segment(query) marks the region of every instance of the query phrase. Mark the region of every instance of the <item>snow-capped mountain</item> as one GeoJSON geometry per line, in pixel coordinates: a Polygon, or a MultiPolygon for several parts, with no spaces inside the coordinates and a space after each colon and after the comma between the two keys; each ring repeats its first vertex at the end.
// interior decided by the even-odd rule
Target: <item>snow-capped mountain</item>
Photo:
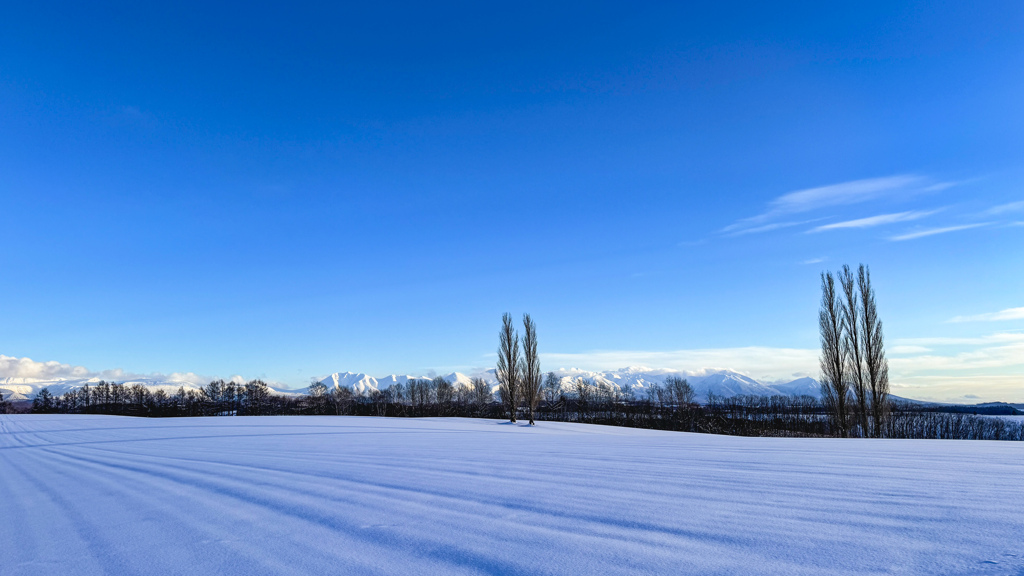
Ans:
{"type": "Polygon", "coordinates": [[[804,377],[791,381],[782,381],[771,383],[770,386],[774,389],[791,396],[800,396],[805,395],[819,397],[821,393],[820,384],[817,380],[809,377],[804,377]]]}
{"type": "MultiPolygon", "coordinates": [[[[670,376],[684,377],[694,389],[699,401],[706,401],[710,393],[722,397],[741,395],[769,396],[774,395],[797,396],[801,395],[820,396],[819,383],[812,378],[801,378],[790,381],[764,382],[734,371],[722,370],[678,371],[637,367],[628,367],[619,370],[607,371],[589,371],[572,368],[552,371],[559,380],[560,391],[569,396],[575,395],[574,384],[580,377],[590,381],[592,385],[624,391],[630,389],[637,398],[644,398],[653,385],[663,385],[670,376]]],[[[9,400],[30,400],[44,387],[57,396],[86,385],[96,385],[100,378],[66,379],[48,380],[12,377],[0,379],[0,392],[9,400]]],[[[347,388],[359,395],[366,396],[415,379],[432,379],[428,376],[396,375],[373,377],[363,373],[337,372],[319,381],[329,389],[347,388]]],[[[172,395],[180,388],[198,390],[202,386],[193,382],[140,378],[122,382],[127,385],[142,384],[153,392],[160,390],[172,395]]],[[[470,375],[454,372],[444,375],[444,379],[456,387],[472,387],[472,378],[482,378],[496,391],[498,382],[492,369],[470,375]]],[[[300,395],[308,393],[308,387],[296,389],[271,387],[274,392],[285,395],[300,395]]]]}
{"type": "MultiPolygon", "coordinates": [[[[378,391],[382,391],[398,384],[404,385],[411,380],[429,380],[433,377],[404,375],[390,375],[379,378],[372,377],[364,373],[341,372],[330,375],[318,382],[330,389],[339,388],[349,388],[355,393],[361,395],[368,395],[378,391]]],[[[465,374],[454,372],[442,377],[455,387],[472,387],[472,379],[465,374]]],[[[294,390],[286,390],[286,392],[304,394],[308,392],[308,387],[294,390]]],[[[492,376],[488,378],[484,374],[480,375],[492,385],[497,385],[497,381],[492,376]]]]}
{"type": "MultiPolygon", "coordinates": [[[[670,376],[684,377],[694,389],[699,400],[704,401],[711,394],[722,397],[741,395],[770,396],[775,395],[809,395],[817,397],[821,394],[817,381],[811,378],[801,378],[796,380],[766,383],[737,372],[726,370],[679,371],[653,369],[641,367],[629,367],[618,370],[597,372],[575,369],[562,369],[553,371],[559,382],[560,392],[572,396],[575,381],[582,377],[595,386],[611,388],[622,391],[629,389],[638,397],[643,397],[652,386],[663,385],[670,376]]],[[[413,379],[431,379],[406,375],[392,375],[376,378],[363,373],[338,372],[319,381],[330,389],[338,387],[348,388],[357,394],[365,395],[384,390],[395,384],[404,384],[413,379]]],[[[471,375],[455,372],[442,377],[457,387],[471,387],[473,377],[480,377],[493,387],[498,385],[493,369],[471,375]]],[[[306,393],[308,388],[290,391],[296,393],[306,393]]]]}
{"type": "MultiPolygon", "coordinates": [[[[699,401],[706,401],[710,393],[722,397],[741,395],[766,396],[779,395],[792,395],[775,384],[769,384],[732,370],[720,370],[678,371],[663,369],[653,369],[642,367],[627,367],[620,370],[597,372],[574,369],[554,371],[563,391],[571,391],[572,383],[579,378],[584,378],[600,386],[608,386],[624,391],[628,388],[638,397],[643,397],[655,385],[663,385],[670,376],[685,378],[693,388],[699,401]]],[[[820,393],[816,388],[812,395],[817,397],[820,393]]]]}
{"type": "MultiPolygon", "coordinates": [[[[52,395],[59,396],[69,391],[76,390],[86,385],[94,386],[103,379],[97,377],[77,379],[73,378],[43,379],[16,377],[0,378],[0,391],[5,399],[15,401],[33,399],[42,388],[47,388],[52,395]]],[[[149,378],[138,378],[118,382],[125,385],[141,384],[152,392],[163,390],[170,395],[177,392],[179,388],[198,390],[200,386],[190,381],[160,380],[149,378]]]]}

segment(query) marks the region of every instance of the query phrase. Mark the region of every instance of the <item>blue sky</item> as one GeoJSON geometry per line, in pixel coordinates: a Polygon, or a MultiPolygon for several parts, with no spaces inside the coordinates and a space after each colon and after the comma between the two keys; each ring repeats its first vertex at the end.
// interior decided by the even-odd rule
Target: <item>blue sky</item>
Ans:
{"type": "Polygon", "coordinates": [[[723,367],[773,379],[816,372],[818,274],[845,264],[870,264],[889,345],[896,393],[924,398],[1024,400],[1024,32],[1024,6],[1017,2],[716,4],[431,4],[288,5],[9,4],[0,13],[0,354],[96,370],[257,377],[295,386],[339,369],[372,373],[470,371],[492,364],[502,312],[533,313],[546,367],[614,368],[634,364],[673,368],[723,367]]]}

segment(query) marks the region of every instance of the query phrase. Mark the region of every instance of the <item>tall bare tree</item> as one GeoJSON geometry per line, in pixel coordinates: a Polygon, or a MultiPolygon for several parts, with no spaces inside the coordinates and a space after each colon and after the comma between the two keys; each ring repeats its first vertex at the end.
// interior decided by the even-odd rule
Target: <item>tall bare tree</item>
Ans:
{"type": "Polygon", "coordinates": [[[311,385],[307,389],[308,402],[311,412],[316,415],[326,414],[328,410],[330,398],[329,399],[327,386],[313,377],[311,385]]]}
{"type": "Polygon", "coordinates": [[[473,403],[477,409],[482,411],[492,400],[492,390],[490,385],[482,378],[472,378],[472,398],[473,403]]]}
{"type": "Polygon", "coordinates": [[[871,399],[872,436],[881,437],[884,425],[889,416],[889,389],[888,366],[884,350],[884,341],[881,322],[878,318],[874,291],[871,286],[870,271],[866,266],[860,265],[858,273],[858,284],[862,309],[860,327],[861,338],[865,352],[864,359],[871,399]]]}
{"type": "Polygon", "coordinates": [[[545,403],[549,408],[554,405],[558,398],[562,381],[553,372],[549,372],[545,379],[542,390],[545,403]]]}
{"type": "Polygon", "coordinates": [[[511,314],[505,313],[503,317],[503,324],[499,334],[499,345],[496,375],[499,382],[499,392],[502,403],[509,414],[511,423],[517,422],[516,416],[521,394],[519,366],[520,362],[519,336],[513,326],[511,314]]]}
{"type": "Polygon", "coordinates": [[[594,387],[589,379],[580,377],[573,381],[573,390],[576,394],[577,414],[577,421],[582,422],[586,421],[591,402],[594,387]]]}
{"type": "Polygon", "coordinates": [[[838,275],[842,290],[842,307],[844,327],[844,343],[848,352],[848,362],[849,378],[851,382],[856,402],[856,420],[860,428],[860,434],[865,437],[869,437],[869,414],[870,394],[865,364],[866,350],[860,337],[859,320],[862,316],[859,292],[855,284],[855,278],[848,265],[844,265],[838,275]]]}
{"type": "Polygon", "coordinates": [[[820,357],[822,399],[832,419],[836,432],[842,437],[849,437],[848,401],[849,389],[847,370],[848,351],[844,336],[844,323],[842,306],[837,296],[834,276],[829,272],[822,272],[821,277],[822,297],[819,315],[819,324],[821,344],[821,359],[820,357]]]}
{"type": "Polygon", "coordinates": [[[541,386],[542,380],[537,348],[536,326],[529,314],[523,314],[524,332],[522,343],[523,351],[523,357],[521,363],[521,380],[522,395],[529,412],[529,422],[531,426],[535,425],[534,415],[541,397],[541,386]]]}

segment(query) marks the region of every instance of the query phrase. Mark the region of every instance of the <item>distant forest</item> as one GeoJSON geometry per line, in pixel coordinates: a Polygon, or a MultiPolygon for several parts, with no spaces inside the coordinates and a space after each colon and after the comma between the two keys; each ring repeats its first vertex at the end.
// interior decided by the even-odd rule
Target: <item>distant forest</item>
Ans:
{"type": "MultiPolygon", "coordinates": [[[[55,396],[42,389],[33,402],[32,412],[42,413],[108,414],[151,417],[288,415],[354,415],[359,416],[508,418],[505,404],[496,400],[489,384],[477,378],[471,387],[456,387],[442,378],[415,380],[361,397],[345,387],[328,390],[324,384],[311,385],[308,395],[284,396],[273,394],[265,383],[256,379],[242,385],[218,380],[199,390],[180,388],[176,393],[150,392],[145,386],[102,382],[55,396]]],[[[826,406],[813,397],[756,396],[710,397],[708,403],[698,404],[686,379],[670,378],[665,384],[649,387],[643,397],[578,378],[567,393],[560,387],[556,375],[549,373],[544,379],[534,416],[537,421],[575,422],[654,429],[747,436],[810,437],[840,436],[826,406]]],[[[1024,440],[1024,423],[1001,418],[962,413],[936,412],[934,408],[908,403],[892,402],[880,438],[1024,440]]],[[[525,404],[516,409],[521,418],[526,413],[525,404]]]]}

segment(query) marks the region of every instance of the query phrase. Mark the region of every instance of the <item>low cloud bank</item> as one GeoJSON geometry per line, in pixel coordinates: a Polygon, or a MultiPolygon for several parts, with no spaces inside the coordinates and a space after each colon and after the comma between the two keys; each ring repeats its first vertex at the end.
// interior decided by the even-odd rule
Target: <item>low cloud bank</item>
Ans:
{"type": "MultiPolygon", "coordinates": [[[[55,361],[39,362],[26,357],[16,357],[0,354],[0,379],[13,378],[22,378],[38,380],[53,380],[97,378],[110,381],[155,380],[186,383],[201,386],[214,379],[188,372],[140,374],[128,373],[121,369],[94,371],[82,366],[76,366],[55,361]]],[[[241,376],[233,376],[232,380],[241,380],[241,376]]]]}

